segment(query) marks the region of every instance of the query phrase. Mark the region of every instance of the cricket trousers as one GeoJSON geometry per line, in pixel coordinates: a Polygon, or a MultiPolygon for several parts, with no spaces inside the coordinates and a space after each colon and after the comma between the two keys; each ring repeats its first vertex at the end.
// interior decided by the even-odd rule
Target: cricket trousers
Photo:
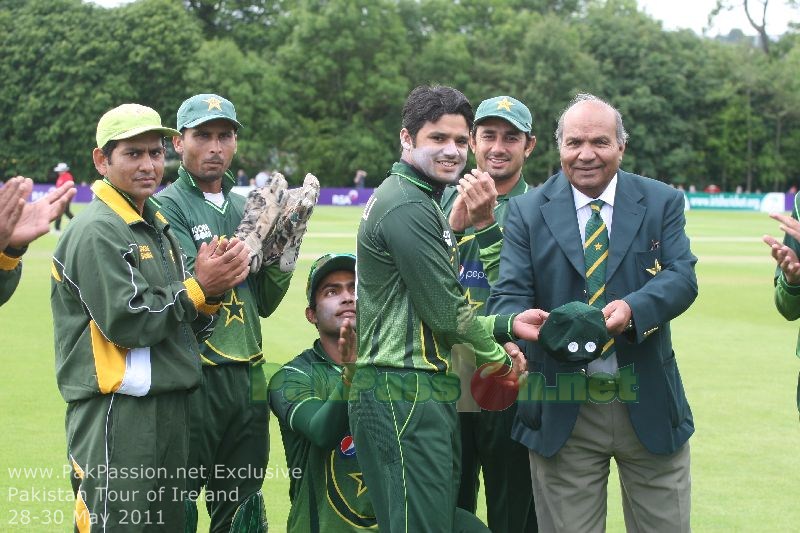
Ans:
{"type": "Polygon", "coordinates": [[[438,533],[454,531],[489,531],[476,517],[462,510],[455,511],[460,471],[460,436],[455,402],[460,394],[460,385],[457,377],[435,372],[381,367],[364,367],[357,370],[350,393],[349,410],[351,430],[365,482],[369,490],[379,529],[383,533],[438,533]]]}
{"type": "Polygon", "coordinates": [[[74,523],[79,533],[102,531],[127,532],[156,531],[183,531],[185,519],[184,495],[186,488],[186,469],[188,453],[188,394],[185,390],[153,396],[135,397],[119,394],[109,394],[69,403],[66,415],[66,427],[69,463],[72,468],[71,484],[75,497],[74,523]]]}
{"type": "Polygon", "coordinates": [[[461,475],[457,506],[475,514],[480,481],[479,476],[482,470],[487,510],[488,525],[493,533],[533,533],[538,531],[530,473],[527,467],[529,460],[529,450],[511,438],[511,430],[517,410],[517,403],[502,411],[459,412],[461,431],[461,475]]]}
{"type": "Polygon", "coordinates": [[[197,514],[196,501],[203,498],[211,520],[210,532],[215,533],[262,533],[267,531],[267,522],[261,490],[267,466],[269,449],[268,406],[266,402],[266,383],[262,365],[231,364],[215,366],[204,365],[201,386],[190,395],[190,435],[187,509],[191,532],[196,530],[197,514]]]}

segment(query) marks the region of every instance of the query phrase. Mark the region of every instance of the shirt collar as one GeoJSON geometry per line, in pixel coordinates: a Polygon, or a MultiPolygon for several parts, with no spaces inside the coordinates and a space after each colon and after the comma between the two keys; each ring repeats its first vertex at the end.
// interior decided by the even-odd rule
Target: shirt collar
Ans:
{"type": "MultiPolygon", "coordinates": [[[[202,196],[202,192],[196,184],[195,178],[181,164],[178,169],[178,182],[182,181],[186,185],[191,189],[193,189],[202,196]]],[[[229,168],[224,174],[222,180],[222,192],[226,198],[234,185],[236,185],[236,180],[229,168]]]]}
{"type": "Polygon", "coordinates": [[[503,195],[498,195],[498,201],[509,199],[509,198],[523,194],[528,191],[528,185],[526,181],[525,182],[524,177],[521,173],[517,182],[511,190],[507,193],[503,195]]]}
{"type": "Polygon", "coordinates": [[[417,170],[416,168],[406,162],[401,160],[393,165],[389,173],[398,175],[404,178],[425,192],[439,201],[446,186],[445,184],[433,180],[417,170]]]}
{"type": "Polygon", "coordinates": [[[603,200],[605,204],[609,204],[613,209],[618,175],[616,173],[602,194],[597,198],[592,198],[586,195],[571,185],[570,186],[572,190],[575,207],[576,211],[586,206],[593,201],[597,199],[603,200]]]}

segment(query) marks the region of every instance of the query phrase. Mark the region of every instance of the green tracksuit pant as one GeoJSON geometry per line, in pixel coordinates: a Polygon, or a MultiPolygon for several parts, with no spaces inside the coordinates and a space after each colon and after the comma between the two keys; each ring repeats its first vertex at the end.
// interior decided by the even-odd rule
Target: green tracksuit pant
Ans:
{"type": "Polygon", "coordinates": [[[456,502],[460,473],[460,436],[455,402],[460,391],[458,378],[425,371],[379,367],[364,367],[356,372],[350,394],[349,411],[351,429],[365,482],[368,488],[380,531],[384,533],[439,533],[453,531],[489,531],[478,519],[462,510],[456,513],[456,502]]]}
{"type": "Polygon", "coordinates": [[[99,531],[131,532],[152,531],[183,531],[185,516],[184,499],[188,450],[188,392],[181,391],[153,396],[135,397],[119,394],[110,394],[68,403],[66,421],[69,463],[72,467],[72,487],[75,494],[75,529],[80,532],[99,531]]]}
{"type": "Polygon", "coordinates": [[[459,412],[461,431],[461,478],[457,506],[475,514],[479,487],[479,475],[482,470],[486,500],[488,524],[493,533],[530,533],[538,531],[533,497],[530,470],[525,466],[529,456],[528,449],[510,438],[511,431],[517,407],[515,403],[503,411],[459,412]]]}
{"type": "Polygon", "coordinates": [[[251,366],[246,363],[203,367],[202,386],[190,395],[191,422],[189,459],[190,475],[188,480],[190,521],[196,521],[196,508],[194,502],[202,496],[211,519],[211,533],[258,533],[267,531],[266,517],[261,490],[267,465],[269,448],[268,419],[269,410],[265,393],[266,383],[262,366],[251,366]]]}

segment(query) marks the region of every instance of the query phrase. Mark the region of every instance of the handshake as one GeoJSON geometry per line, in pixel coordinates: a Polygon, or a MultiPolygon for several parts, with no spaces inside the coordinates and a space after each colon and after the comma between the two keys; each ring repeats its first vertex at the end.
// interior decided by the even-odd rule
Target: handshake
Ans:
{"type": "Polygon", "coordinates": [[[236,237],[245,243],[249,250],[250,262],[250,272],[255,273],[265,266],[279,262],[281,272],[291,272],[295,268],[302,239],[307,229],[307,222],[319,197],[320,187],[318,179],[310,173],[306,175],[302,187],[289,190],[284,175],[275,172],[265,186],[251,191],[247,198],[242,221],[236,231],[236,237]]]}

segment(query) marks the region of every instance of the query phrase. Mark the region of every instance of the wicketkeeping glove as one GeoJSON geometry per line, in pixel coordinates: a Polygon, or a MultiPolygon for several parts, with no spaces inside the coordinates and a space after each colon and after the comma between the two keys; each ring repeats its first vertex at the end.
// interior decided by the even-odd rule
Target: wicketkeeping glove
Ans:
{"type": "Polygon", "coordinates": [[[320,186],[318,179],[311,174],[306,174],[302,187],[286,191],[283,209],[272,234],[263,241],[262,255],[264,264],[267,265],[279,261],[281,272],[292,272],[295,268],[300,246],[304,235],[307,229],[307,223],[319,198],[320,186]]]}
{"type": "Polygon", "coordinates": [[[258,272],[264,263],[262,253],[265,240],[275,232],[277,222],[281,214],[287,198],[287,181],[281,173],[274,173],[269,179],[265,186],[251,191],[248,195],[244,210],[243,218],[235,233],[236,237],[244,241],[250,251],[250,273],[258,272]]]}

